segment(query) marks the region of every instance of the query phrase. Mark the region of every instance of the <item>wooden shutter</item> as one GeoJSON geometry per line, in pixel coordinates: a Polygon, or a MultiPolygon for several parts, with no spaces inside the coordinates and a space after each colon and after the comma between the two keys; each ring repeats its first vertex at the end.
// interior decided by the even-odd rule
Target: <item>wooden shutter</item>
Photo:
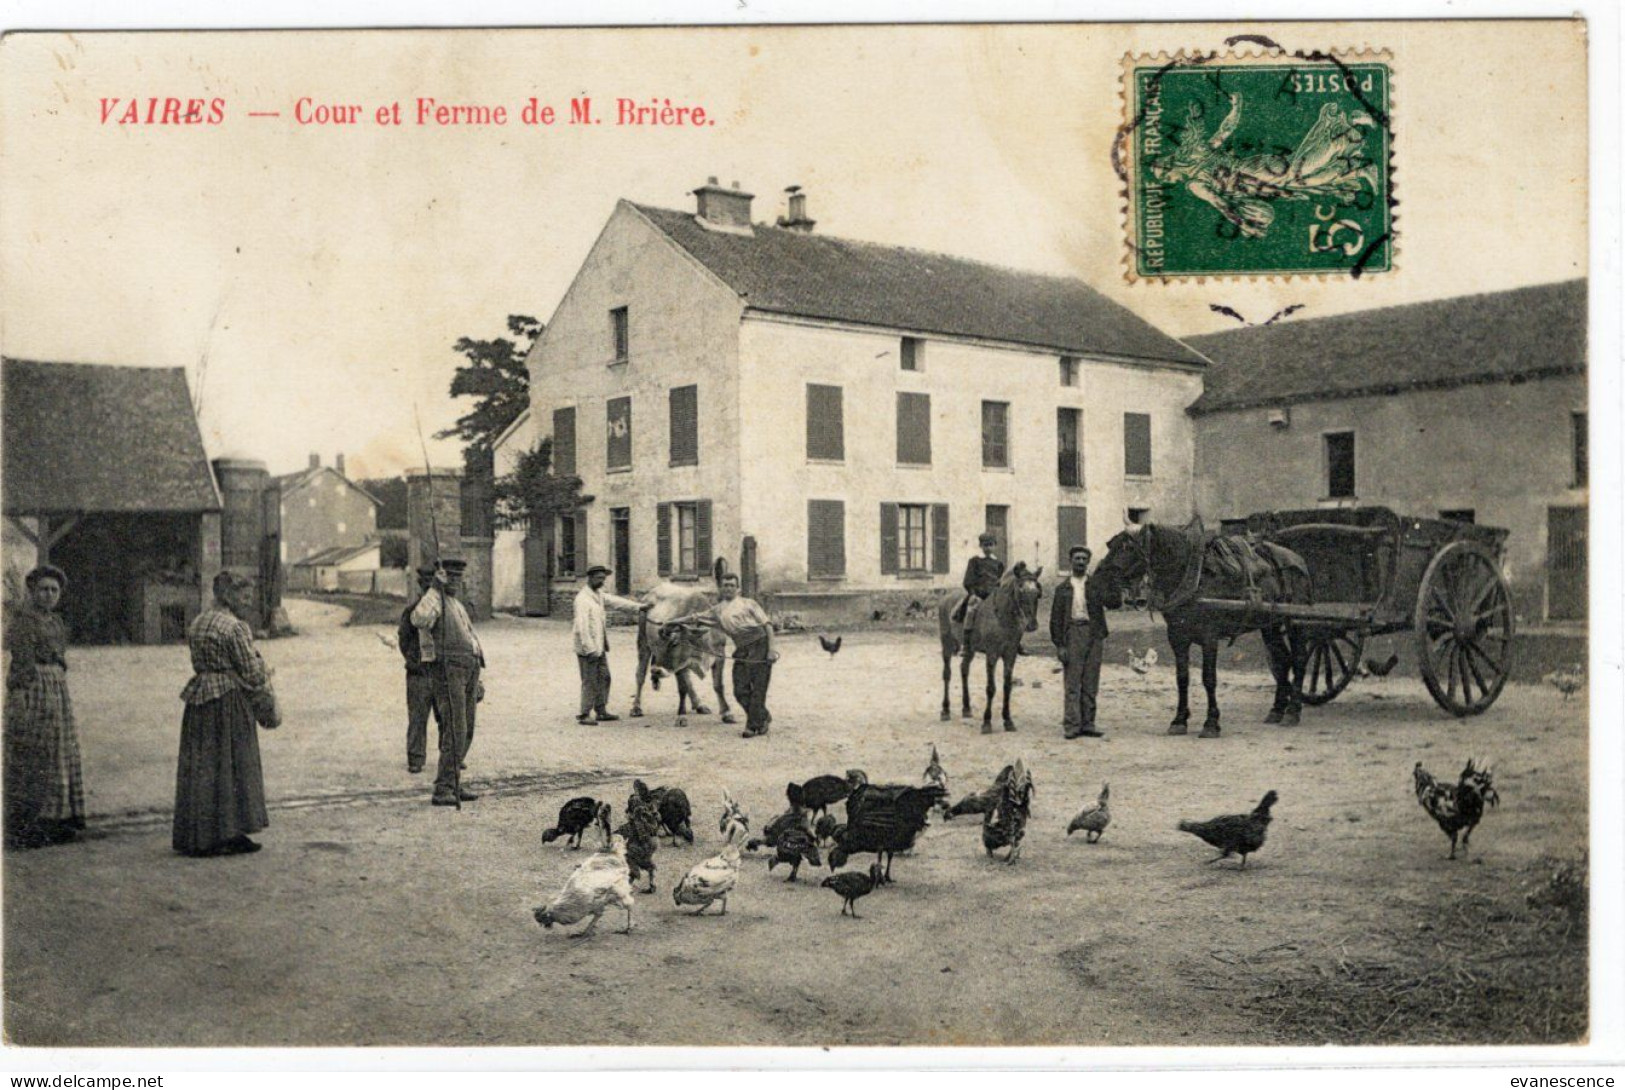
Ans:
{"type": "Polygon", "coordinates": [[[657,508],[657,572],[662,577],[670,576],[672,569],[671,508],[670,503],[658,503],[657,508]]]}
{"type": "Polygon", "coordinates": [[[897,396],[897,463],[912,465],[931,465],[930,395],[922,393],[899,392],[897,396]]]}
{"type": "Polygon", "coordinates": [[[712,526],[712,500],[700,500],[695,503],[695,537],[696,571],[701,573],[709,571],[712,565],[713,551],[712,526]]]}
{"type": "Polygon", "coordinates": [[[588,539],[588,517],[586,511],[581,511],[574,514],[575,528],[575,575],[584,575],[589,564],[588,539]]]}
{"type": "Polygon", "coordinates": [[[932,545],[931,568],[933,572],[939,574],[946,573],[950,570],[949,519],[949,509],[947,504],[934,504],[931,509],[931,527],[932,545]]]}
{"type": "Polygon", "coordinates": [[[1087,509],[1083,506],[1061,505],[1057,509],[1058,564],[1062,572],[1070,571],[1069,549],[1076,544],[1087,544],[1087,509]]]}
{"type": "Polygon", "coordinates": [[[576,412],[574,407],[555,409],[553,416],[553,445],[552,458],[554,475],[564,477],[575,476],[577,472],[576,445],[576,412]]]}
{"type": "Polygon", "coordinates": [[[880,505],[880,574],[896,574],[898,570],[898,508],[896,504],[884,503],[880,505]]]}
{"type": "Polygon", "coordinates": [[[690,466],[698,464],[697,407],[697,387],[693,385],[671,388],[669,397],[670,407],[670,465],[675,466],[690,466]]]}
{"type": "Polygon", "coordinates": [[[1009,468],[1008,442],[1008,402],[984,401],[982,405],[982,465],[988,468],[1009,468]]]}
{"type": "Polygon", "coordinates": [[[1124,413],[1125,476],[1152,476],[1151,422],[1149,414],[1140,413],[1124,413]]]}
{"type": "Polygon", "coordinates": [[[844,460],[844,421],[842,388],[838,386],[807,384],[807,458],[839,461],[844,460]]]}
{"type": "Polygon", "coordinates": [[[845,575],[844,548],[844,502],[837,500],[808,500],[808,577],[839,577],[845,575]]]}

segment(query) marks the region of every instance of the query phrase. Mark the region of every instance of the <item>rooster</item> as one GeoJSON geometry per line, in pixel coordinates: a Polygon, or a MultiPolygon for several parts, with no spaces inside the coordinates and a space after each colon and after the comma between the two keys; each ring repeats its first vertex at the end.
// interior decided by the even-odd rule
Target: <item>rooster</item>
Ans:
{"type": "Polygon", "coordinates": [[[632,881],[646,874],[648,881],[647,893],[655,890],[655,865],[653,859],[658,847],[658,838],[661,822],[653,797],[641,780],[634,780],[634,794],[628,800],[627,819],[615,832],[625,839],[624,853],[632,881]]]}
{"type": "Polygon", "coordinates": [[[909,851],[926,824],[928,813],[945,795],[940,787],[921,787],[894,785],[872,785],[864,781],[854,789],[847,800],[848,820],[828,856],[831,870],[838,870],[854,854],[875,853],[877,862],[885,856],[884,882],[890,883],[890,864],[895,853],[909,851]]]}
{"type": "Polygon", "coordinates": [[[621,933],[631,932],[634,900],[628,866],[627,843],[621,836],[614,836],[609,851],[594,854],[577,866],[568,877],[561,892],[547,905],[533,909],[533,916],[542,927],[550,930],[555,924],[567,926],[589,919],[588,926],[575,936],[584,937],[592,934],[601,916],[612,903],[620,907],[626,912],[626,926],[621,933]]]}
{"type": "Polygon", "coordinates": [[[722,792],[723,808],[719,821],[719,833],[723,835],[725,840],[731,837],[730,828],[737,825],[741,834],[749,831],[750,823],[749,816],[725,788],[722,792]]]}
{"type": "Polygon", "coordinates": [[[1451,840],[1450,859],[1455,860],[1459,833],[1461,851],[1468,851],[1471,832],[1482,819],[1486,803],[1492,807],[1498,805],[1499,798],[1490,768],[1476,769],[1473,761],[1469,759],[1456,785],[1441,784],[1417,762],[1413,770],[1414,787],[1418,801],[1451,840]]]}
{"type": "Polygon", "coordinates": [[[1553,671],[1544,677],[1543,681],[1557,689],[1566,701],[1576,692],[1583,688],[1585,683],[1584,665],[1580,663],[1574,663],[1569,667],[1553,671]]]}
{"type": "Polygon", "coordinates": [[[988,789],[967,795],[945,810],[944,816],[948,821],[957,816],[984,815],[992,813],[997,803],[1010,768],[1006,766],[988,789]]]}
{"type": "Polygon", "coordinates": [[[1181,820],[1176,827],[1181,831],[1191,833],[1219,850],[1221,854],[1207,862],[1211,864],[1234,854],[1241,856],[1241,869],[1245,868],[1247,856],[1258,851],[1263,846],[1271,817],[1271,808],[1278,799],[1277,791],[1270,790],[1251,813],[1227,815],[1200,822],[1181,820]]]}
{"type": "Polygon", "coordinates": [[[1147,649],[1143,656],[1137,656],[1132,648],[1128,648],[1129,665],[1132,670],[1138,674],[1146,674],[1158,664],[1158,653],[1153,646],[1147,649]]]}
{"type": "Polygon", "coordinates": [[[726,915],[728,896],[736,886],[740,864],[740,851],[737,839],[743,835],[743,825],[731,824],[727,828],[727,838],[722,852],[694,866],[673,890],[673,899],[676,906],[693,905],[698,906],[693,915],[702,914],[713,903],[720,901],[720,915],[726,915]]]}
{"type": "Polygon", "coordinates": [[[1012,865],[1019,856],[1026,825],[1030,813],[1031,799],[1034,789],[1032,778],[1020,758],[1011,766],[1007,766],[1000,775],[1001,786],[994,810],[983,817],[982,842],[988,855],[1001,848],[1009,849],[1004,862],[1012,865]]]}
{"type": "Polygon", "coordinates": [[[1096,844],[1111,821],[1111,816],[1108,805],[1109,793],[1109,784],[1104,784],[1095,804],[1086,807],[1077,814],[1068,826],[1067,835],[1081,830],[1086,832],[1086,842],[1096,844]]]}
{"type": "Polygon", "coordinates": [[[567,845],[572,850],[580,849],[583,833],[595,824],[599,827],[604,849],[608,849],[611,836],[610,832],[611,806],[607,803],[600,803],[591,797],[584,796],[572,799],[561,807],[556,825],[542,833],[542,842],[546,844],[563,836],[568,838],[567,845]]]}
{"type": "Polygon", "coordinates": [[[842,643],[843,637],[838,636],[832,640],[824,635],[819,635],[818,638],[821,648],[833,658],[840,651],[842,643]]]}

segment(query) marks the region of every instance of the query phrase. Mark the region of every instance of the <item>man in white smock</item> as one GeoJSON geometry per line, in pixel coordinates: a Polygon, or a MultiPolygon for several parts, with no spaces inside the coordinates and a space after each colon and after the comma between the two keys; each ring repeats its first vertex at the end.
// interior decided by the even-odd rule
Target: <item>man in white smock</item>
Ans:
{"type": "Polygon", "coordinates": [[[606,606],[635,611],[647,611],[653,603],[643,603],[606,592],[602,589],[612,569],[602,565],[594,565],[586,572],[587,586],[579,591],[574,601],[573,620],[573,640],[581,678],[580,701],[577,722],[584,725],[619,720],[607,707],[611,675],[608,663],[606,606]]]}

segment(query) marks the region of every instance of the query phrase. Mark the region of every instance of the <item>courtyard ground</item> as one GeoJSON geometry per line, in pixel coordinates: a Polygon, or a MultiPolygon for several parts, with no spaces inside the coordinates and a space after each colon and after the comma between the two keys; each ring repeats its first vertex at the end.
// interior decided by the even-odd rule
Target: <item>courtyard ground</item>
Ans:
{"type": "MultiPolygon", "coordinates": [[[[577,681],[566,624],[501,618],[484,627],[488,690],[465,782],[484,796],[459,812],[428,806],[429,778],[405,773],[401,670],[386,627],[345,627],[342,608],[295,602],[296,637],[263,644],[285,707],[285,727],[260,734],[272,820],[257,856],[192,861],[170,853],[169,822],[186,651],[181,647],[75,649],[70,670],[96,836],[81,844],[5,857],[5,1031],[21,1045],[944,1044],[1216,1045],[1353,1040],[1556,1040],[1584,1033],[1583,978],[1554,989],[1545,1023],[1509,1022],[1494,1012],[1529,998],[1495,995],[1493,978],[1462,964],[1450,928],[1479,927],[1512,953],[1495,963],[1541,970],[1541,948],[1517,940],[1554,932],[1524,901],[1556,861],[1587,851],[1587,705],[1544,686],[1513,685],[1484,717],[1455,721],[1439,712],[1414,676],[1364,680],[1296,728],[1262,726],[1267,678],[1221,666],[1225,738],[1165,737],[1174,684],[1167,660],[1144,676],[1127,669],[1127,647],[1149,644],[1144,628],[1114,636],[1102,680],[1101,740],[1062,741],[1058,724],[1061,689],[1050,658],[1022,659],[1014,706],[1019,732],[981,736],[978,721],[939,721],[940,663],[932,636],[851,631],[833,659],[808,634],[781,639],[770,737],[746,742],[711,715],[676,723],[672,689],[645,696],[648,718],[583,728],[573,721],[577,681]],[[727,787],[760,826],[783,809],[785,782],[860,767],[876,782],[918,782],[934,742],[957,795],[984,787],[1005,762],[1025,758],[1038,788],[1024,852],[1014,867],[987,859],[974,820],[932,825],[853,921],[809,872],[793,887],[749,855],[727,916],[692,918],[672,906],[670,888],[692,864],[718,851],[719,792],[727,787]],[[622,809],[633,777],[684,787],[695,803],[697,845],[658,852],[658,894],[639,898],[633,934],[615,934],[617,912],[588,940],[541,930],[530,917],[583,856],[539,840],[566,798],[593,793],[622,809]],[[1278,1000],[1320,981],[1319,1010],[1359,1010],[1371,964],[1426,982],[1441,974],[1478,981],[1484,1004],[1352,1027],[1295,1020],[1278,1000]],[[1452,778],[1468,756],[1491,762],[1503,801],[1475,835],[1470,861],[1446,862],[1448,843],[1411,793],[1413,763],[1452,778]],[[1267,846],[1241,872],[1174,827],[1176,820],[1247,810],[1271,787],[1281,794],[1267,846]],[[1065,836],[1066,822],[1109,780],[1115,821],[1098,846],[1065,836]]],[[[628,710],[633,665],[631,632],[614,630],[615,711],[628,710]]]]}

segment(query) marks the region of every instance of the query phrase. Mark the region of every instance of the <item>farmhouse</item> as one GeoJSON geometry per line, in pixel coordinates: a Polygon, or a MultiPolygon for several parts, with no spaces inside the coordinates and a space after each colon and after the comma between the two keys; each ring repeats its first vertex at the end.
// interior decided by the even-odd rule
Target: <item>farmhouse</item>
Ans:
{"type": "Polygon", "coordinates": [[[1586,411],[1586,281],[1573,281],[1237,330],[1188,339],[1211,362],[1202,395],[1190,409],[1195,426],[1197,507],[1210,522],[1268,509],[1381,505],[1412,515],[1463,519],[1508,528],[1507,557],[1516,610],[1524,621],[1585,619],[1586,609],[1587,416],[1586,411]]]}
{"type": "Polygon", "coordinates": [[[320,454],[312,453],[306,469],[276,478],[281,494],[281,560],[291,576],[293,566],[320,554],[376,542],[379,500],[346,476],[343,454],[337,455],[332,466],[322,466],[320,454]]]}
{"type": "Polygon", "coordinates": [[[776,226],[751,222],[752,194],[711,181],[698,189],[693,213],[619,202],[530,355],[532,432],[554,440],[556,471],[581,476],[590,506],[537,532],[528,579],[571,582],[592,562],[611,565],[622,592],[664,579],[698,579],[720,555],[784,609],[865,612],[876,598],[906,602],[956,582],[981,530],[991,529],[1005,558],[1054,568],[1067,543],[1085,539],[1098,551],[1130,511],[1181,521],[1192,513],[1192,422],[1185,409],[1201,392],[1203,357],[1075,279],[1022,272],[946,255],[815,234],[799,190],[776,226]]]}

